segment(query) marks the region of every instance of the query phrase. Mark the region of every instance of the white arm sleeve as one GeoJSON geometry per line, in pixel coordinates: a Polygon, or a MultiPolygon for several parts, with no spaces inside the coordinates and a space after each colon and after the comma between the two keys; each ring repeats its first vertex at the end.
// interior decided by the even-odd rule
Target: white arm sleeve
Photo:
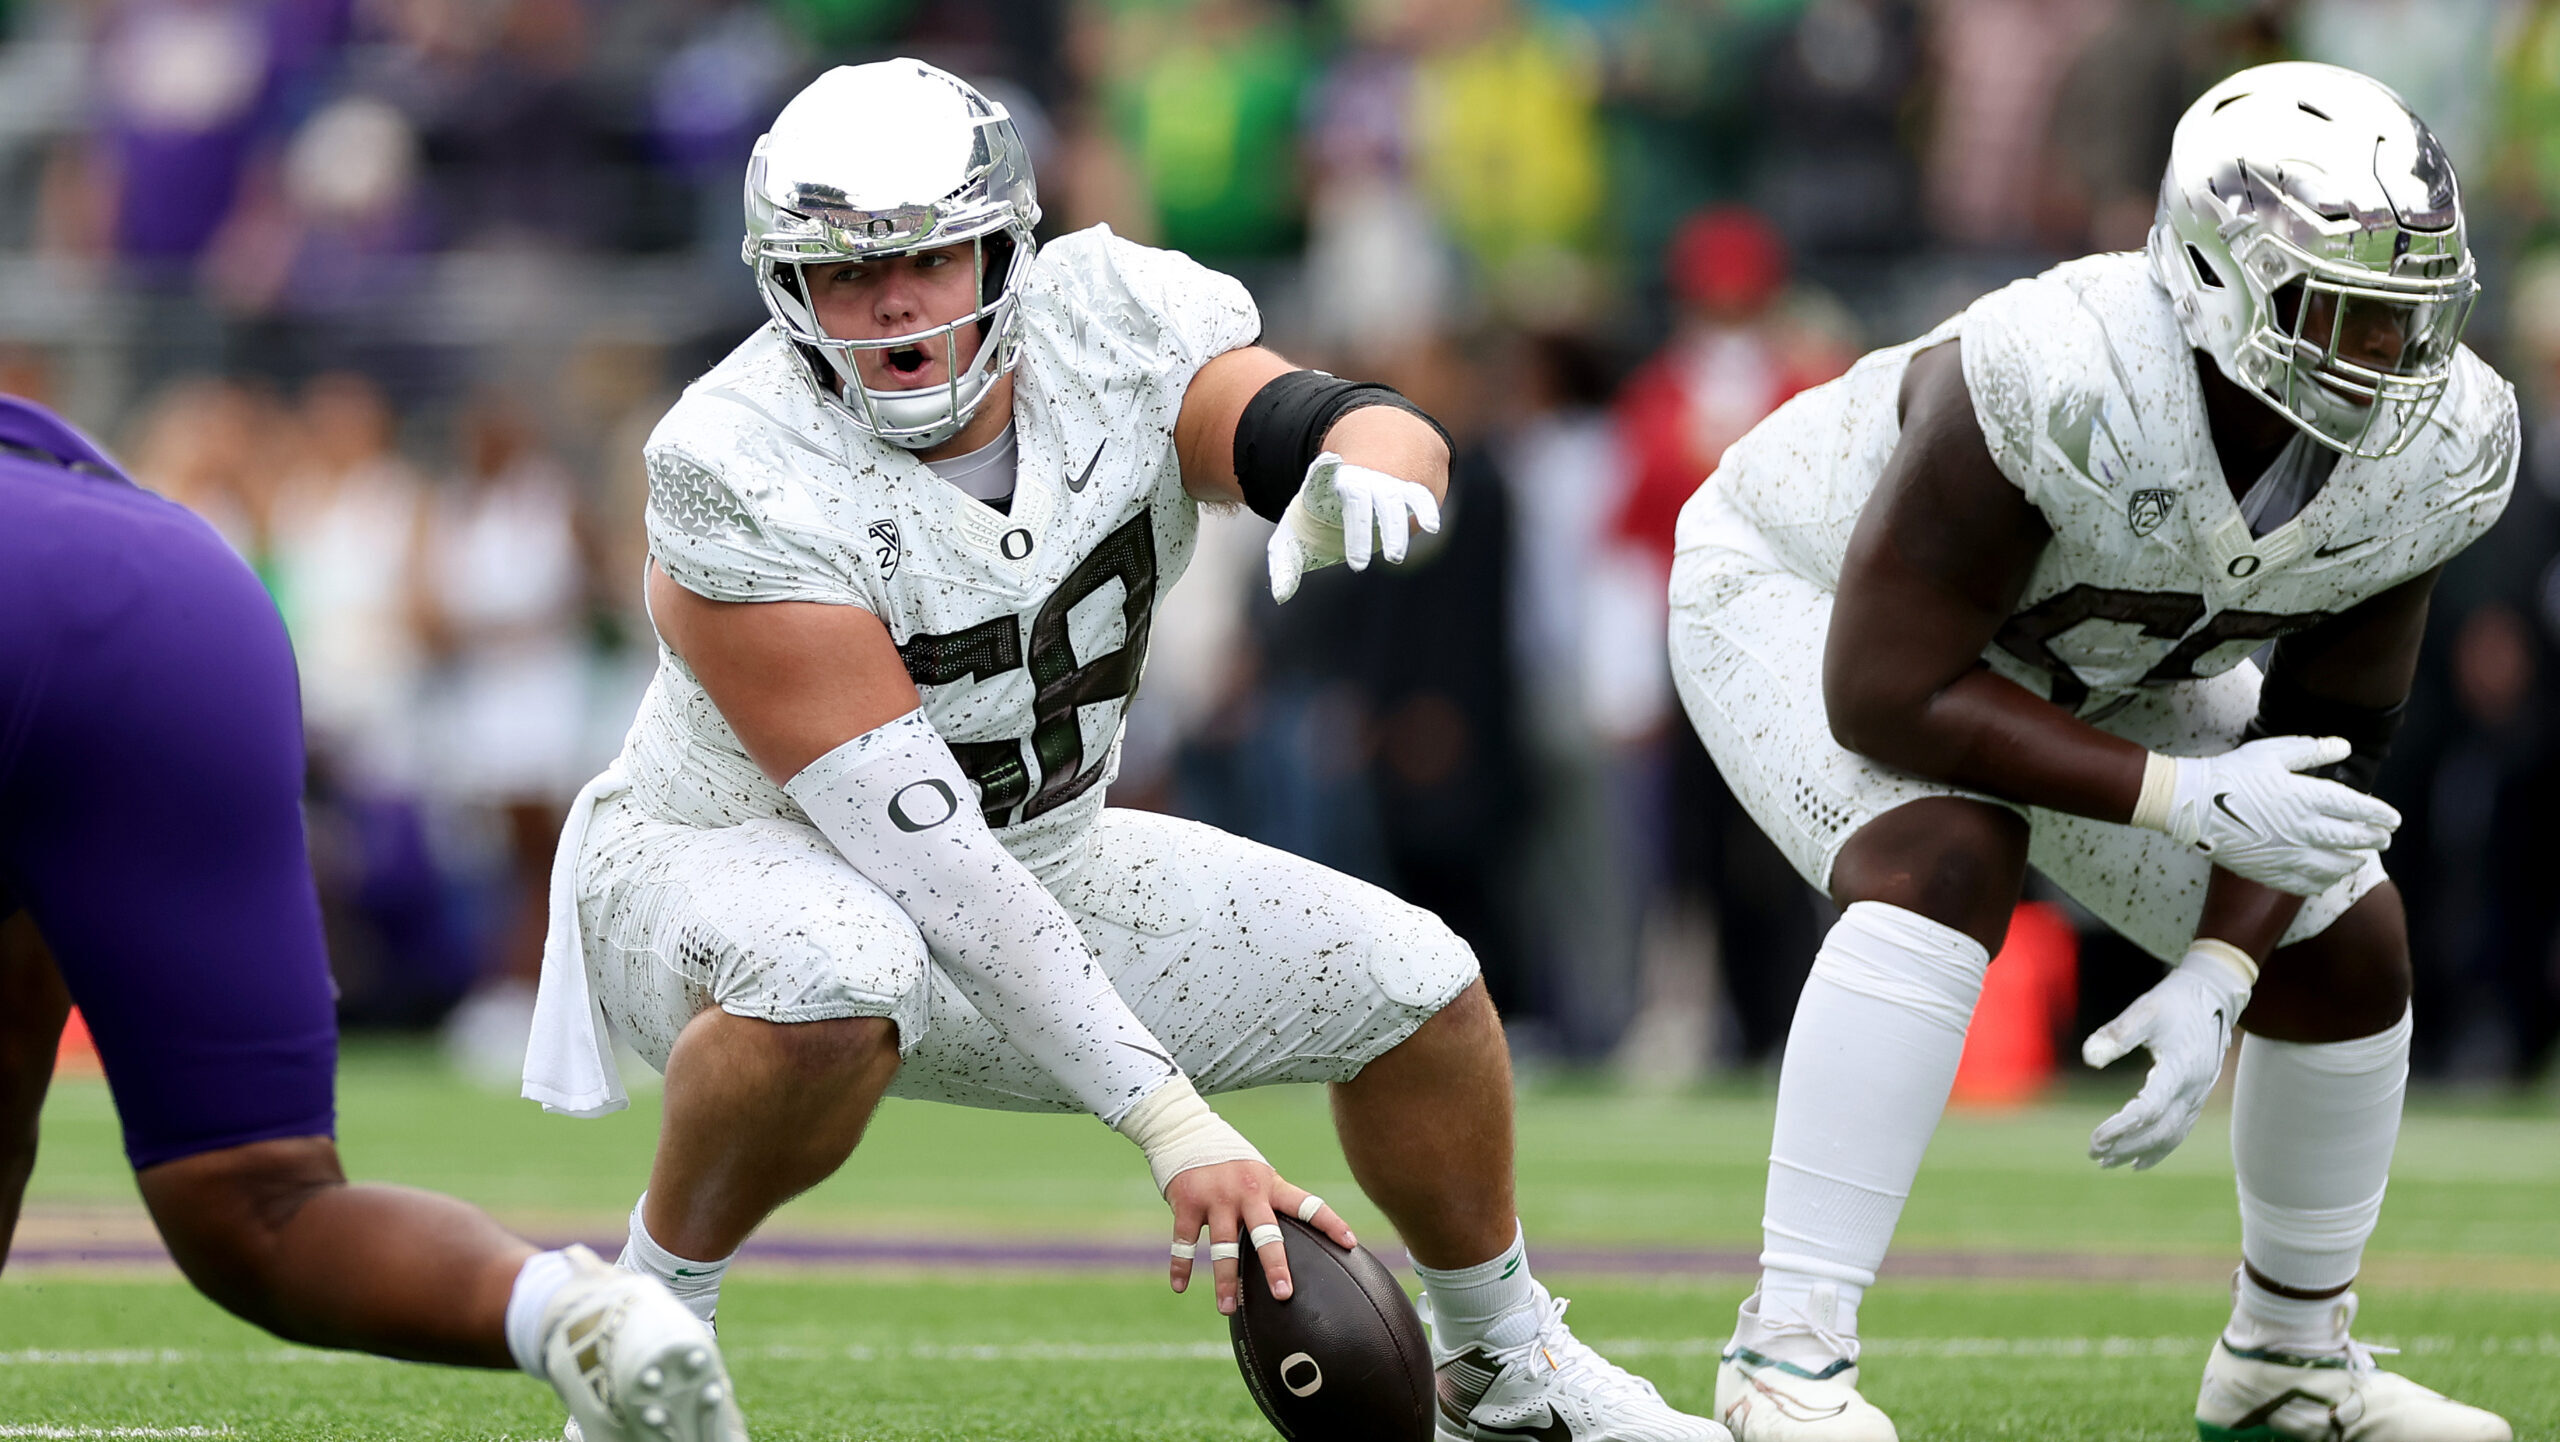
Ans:
{"type": "Polygon", "coordinates": [[[1006,1041],[1059,1081],[1092,1113],[1115,1128],[1134,1106],[1182,1073],[1170,1054],[1121,999],[1061,905],[998,841],[982,819],[975,789],[920,709],[854,739],[809,764],[783,788],[855,869],[886,891],[918,926],[935,959],[1006,1041]]]}

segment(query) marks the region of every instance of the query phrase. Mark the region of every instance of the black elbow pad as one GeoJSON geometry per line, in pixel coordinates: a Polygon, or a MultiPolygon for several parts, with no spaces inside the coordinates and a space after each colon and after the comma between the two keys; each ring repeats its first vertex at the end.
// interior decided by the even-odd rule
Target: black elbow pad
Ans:
{"type": "Polygon", "coordinates": [[[1302,484],[1309,465],[1323,452],[1323,441],[1333,425],[1343,414],[1368,406],[1388,406],[1411,413],[1432,426],[1447,444],[1449,435],[1437,421],[1392,388],[1381,384],[1345,381],[1320,371],[1301,369],[1275,377],[1256,392],[1239,419],[1233,444],[1233,465],[1249,510],[1276,523],[1302,484]]]}
{"type": "Polygon", "coordinates": [[[2244,733],[2244,741],[2286,735],[2343,737],[2354,749],[2346,760],[2307,773],[2346,784],[2360,791],[2372,792],[2391,744],[2405,717],[2406,701],[2387,708],[2361,706],[2314,696],[2291,683],[2286,669],[2279,664],[2271,669],[2261,693],[2258,711],[2244,733]]]}

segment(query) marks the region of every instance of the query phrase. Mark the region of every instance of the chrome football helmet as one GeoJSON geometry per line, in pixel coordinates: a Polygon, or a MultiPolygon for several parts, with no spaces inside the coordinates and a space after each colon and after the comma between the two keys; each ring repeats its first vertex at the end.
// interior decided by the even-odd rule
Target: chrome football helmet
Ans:
{"type": "Polygon", "coordinates": [[[789,102],[754,147],[744,180],[745,259],[768,309],[802,360],[818,393],[879,439],[907,449],[929,449],[961,431],[1016,360],[1020,333],[1019,292],[1034,254],[1039,211],[1028,153],[1007,111],[961,79],[921,61],[902,59],[830,69],[789,102]],[[891,338],[855,340],[827,335],[810,301],[805,266],[878,259],[973,242],[978,308],[945,325],[891,338]],[[864,387],[854,355],[937,346],[943,351],[945,383],[903,391],[864,387]],[[979,344],[965,368],[960,363],[961,335],[974,330],[979,344]]]}
{"type": "Polygon", "coordinates": [[[2375,459],[2399,452],[2426,421],[2448,386],[2458,343],[2478,289],[2454,172],[2437,138],[2391,89],[2357,72],[2321,64],[2289,61],[2242,70],[2209,89],[2178,122],[2148,252],[2189,344],[2211,356],[2226,377],[2264,400],[2318,442],[2349,455],[2375,459]]]}

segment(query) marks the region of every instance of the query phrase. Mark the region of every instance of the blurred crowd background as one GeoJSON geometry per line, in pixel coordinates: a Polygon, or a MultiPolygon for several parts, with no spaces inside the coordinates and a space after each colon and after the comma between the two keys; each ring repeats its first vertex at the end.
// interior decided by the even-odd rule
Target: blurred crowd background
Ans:
{"type": "MultiPolygon", "coordinates": [[[[643,437],[676,391],[764,319],[737,254],[739,177],[750,142],[794,89],[828,65],[912,53],[970,77],[1012,109],[1034,152],[1051,235],[1102,222],[1241,276],[1264,306],[1268,341],[1302,363],[1394,382],[1446,421],[1460,448],[1448,528],[1403,568],[1321,575],[1284,611],[1260,587],[1261,522],[1215,516],[1193,571],[1164,602],[1114,801],[1182,811],[1380,881],[1444,916],[1476,946],[1522,1054],[1668,1084],[1771,1062],[1827,914],[1732,803],[1672,700],[1661,641],[1673,517],[1728,444],[1790,394],[2061,257],[2141,243],[2176,115],[2214,78],[2286,56],[2347,63],[2394,84],[2441,135],[2459,167],[2487,289],[2469,338],[2524,394],[2526,467],[2506,519],[2442,584],[2417,697],[2382,789],[2409,818],[2390,857],[2414,922],[2422,1070],[2466,1082],[2523,1081],[2546,1069],[2560,1025],[2560,725],[2560,187],[2560,4],[2549,0],[225,0],[0,0],[0,389],[45,399],[110,441],[143,480],[209,515],[269,583],[302,656],[314,846],[349,1023],[444,1030],[461,1057],[505,1077],[520,1047],[554,831],[568,796],[614,751],[655,658],[640,600],[643,437]]],[[[2066,1047],[2157,974],[2069,908],[2078,962],[2035,1002],[2066,1047]]]]}

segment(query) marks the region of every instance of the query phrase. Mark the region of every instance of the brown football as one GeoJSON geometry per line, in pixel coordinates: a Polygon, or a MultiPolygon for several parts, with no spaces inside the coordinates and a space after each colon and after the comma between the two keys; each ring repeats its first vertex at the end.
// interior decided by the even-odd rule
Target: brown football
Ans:
{"type": "Polygon", "coordinates": [[[1235,1357],[1255,1402],[1277,1431],[1291,1442],[1430,1442],[1434,1432],[1433,1372],[1425,1333],[1410,1300],[1385,1266],[1364,1248],[1343,1249],[1309,1225],[1284,1216],[1281,1225],[1295,1293],[1286,1302],[1273,1298],[1256,1253],[1248,1248],[1239,1261],[1241,1304],[1229,1320],[1235,1357]]]}

